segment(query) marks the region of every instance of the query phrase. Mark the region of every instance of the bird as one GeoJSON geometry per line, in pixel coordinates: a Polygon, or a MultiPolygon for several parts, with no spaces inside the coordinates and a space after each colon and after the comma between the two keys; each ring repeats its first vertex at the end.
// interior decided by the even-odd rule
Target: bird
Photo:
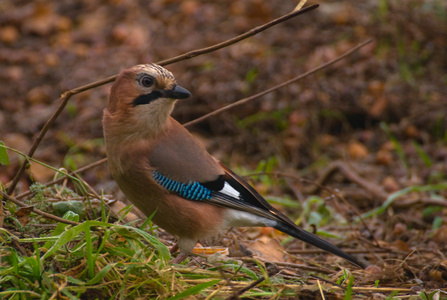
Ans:
{"type": "Polygon", "coordinates": [[[232,227],[272,227],[302,241],[343,258],[362,268],[366,267],[356,259],[330,243],[299,227],[285,215],[266,201],[251,185],[214,157],[197,141],[189,131],[171,116],[176,102],[189,98],[191,94],[188,90],[178,85],[172,73],[159,65],[151,63],[137,65],[121,71],[111,88],[107,105],[103,112],[103,130],[110,173],[127,198],[147,216],[152,216],[152,221],[172,235],[179,237],[177,243],[180,252],[171,263],[178,264],[189,256],[198,240],[211,237],[232,227]]]}

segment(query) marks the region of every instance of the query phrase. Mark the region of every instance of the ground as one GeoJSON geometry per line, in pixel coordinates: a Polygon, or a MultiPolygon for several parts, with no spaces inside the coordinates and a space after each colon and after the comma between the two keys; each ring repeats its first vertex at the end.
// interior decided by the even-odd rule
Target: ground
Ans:
{"type": "MultiPolygon", "coordinates": [[[[364,262],[375,266],[370,270],[354,272],[354,287],[375,287],[378,294],[389,296],[394,290],[409,290],[396,295],[422,297],[447,289],[447,78],[445,72],[447,68],[447,5],[440,0],[366,1],[322,1],[319,8],[280,24],[230,47],[166,66],[175,76],[179,84],[193,93],[191,98],[178,104],[172,116],[185,123],[228,104],[270,88],[333,59],[371,37],[372,42],[336,64],[262,97],[188,127],[214,156],[247,178],[272,203],[307,230],[315,230],[364,262]]],[[[7,1],[0,2],[0,99],[0,139],[6,146],[27,153],[40,130],[60,104],[59,96],[66,91],[116,74],[122,69],[139,63],[158,62],[192,50],[213,45],[243,33],[293,10],[297,3],[254,0],[228,2],[159,0],[151,1],[101,0],[85,1],[7,1]]],[[[106,84],[73,96],[36,151],[34,158],[54,168],[78,169],[105,157],[101,120],[110,87],[106,84]]],[[[235,240],[242,240],[242,246],[265,260],[276,261],[285,278],[307,273],[293,264],[319,265],[318,273],[329,274],[325,279],[336,281],[338,277],[333,264],[355,269],[349,264],[295,241],[279,244],[285,237],[275,231],[233,230],[223,237],[203,244],[226,246],[236,252],[235,240]]],[[[125,200],[109,174],[106,163],[82,172],[82,179],[99,194],[104,193],[111,199],[125,200]]],[[[21,178],[14,195],[26,192],[34,182],[46,183],[54,178],[54,171],[37,163],[33,163],[21,178]]],[[[9,151],[10,165],[0,167],[0,183],[5,186],[13,179],[24,158],[9,151]]],[[[40,232],[20,230],[6,218],[4,228],[22,238],[36,237],[40,232]]],[[[160,238],[170,245],[173,237],[157,231],[160,238]]],[[[14,218],[15,210],[9,203],[6,207],[7,217],[14,218]]],[[[315,278],[306,277],[305,281],[315,287],[315,278]]],[[[37,198],[23,198],[35,205],[37,198]]],[[[41,206],[53,214],[52,207],[41,206]]],[[[371,292],[362,296],[374,297],[371,292]]]]}

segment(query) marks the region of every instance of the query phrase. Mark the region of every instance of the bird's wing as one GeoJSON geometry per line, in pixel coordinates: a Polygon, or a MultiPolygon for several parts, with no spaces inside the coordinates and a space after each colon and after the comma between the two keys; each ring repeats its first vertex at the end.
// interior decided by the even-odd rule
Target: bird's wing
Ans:
{"type": "Polygon", "coordinates": [[[157,183],[167,190],[189,200],[200,201],[249,213],[274,221],[295,225],[290,220],[275,209],[244,180],[209,154],[182,125],[171,118],[166,133],[158,138],[151,148],[149,155],[149,162],[153,170],[152,177],[157,183]]]}
{"type": "MultiPolygon", "coordinates": [[[[243,179],[226,166],[220,162],[217,162],[226,173],[218,178],[221,183],[217,186],[224,186],[219,190],[215,190],[213,197],[208,201],[211,203],[254,214],[258,216],[267,218],[278,222],[287,224],[292,226],[296,226],[292,221],[272,206],[251,186],[243,179]]],[[[212,188],[211,183],[203,183],[203,185],[212,188]]],[[[214,181],[212,184],[216,185],[214,181]]]]}

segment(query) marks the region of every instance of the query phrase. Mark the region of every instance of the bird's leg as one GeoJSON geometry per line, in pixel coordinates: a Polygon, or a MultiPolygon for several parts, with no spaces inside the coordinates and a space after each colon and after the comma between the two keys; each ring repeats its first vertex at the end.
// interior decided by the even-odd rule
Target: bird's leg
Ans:
{"type": "Polygon", "coordinates": [[[176,252],[179,248],[178,242],[177,244],[176,242],[172,248],[171,246],[170,253],[171,255],[176,252]]]}
{"type": "MultiPolygon", "coordinates": [[[[185,253],[181,251],[180,252],[176,258],[172,260],[173,265],[174,264],[178,264],[182,262],[182,261],[188,257],[188,254],[185,253]]],[[[170,249],[170,253],[171,255],[176,252],[179,248],[179,244],[177,243],[170,249]]]]}
{"type": "Polygon", "coordinates": [[[173,264],[178,264],[182,262],[184,260],[190,255],[186,254],[188,253],[180,252],[178,256],[173,260],[172,261],[173,264]]]}

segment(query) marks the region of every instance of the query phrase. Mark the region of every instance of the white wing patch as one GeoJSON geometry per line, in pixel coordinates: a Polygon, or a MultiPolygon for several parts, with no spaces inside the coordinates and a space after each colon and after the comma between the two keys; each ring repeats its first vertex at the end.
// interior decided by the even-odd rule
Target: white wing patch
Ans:
{"type": "Polygon", "coordinates": [[[239,211],[232,209],[227,209],[225,218],[227,227],[273,227],[277,225],[277,221],[272,220],[252,214],[247,212],[239,211]]]}
{"type": "Polygon", "coordinates": [[[219,192],[227,195],[234,198],[239,199],[240,199],[240,193],[229,184],[230,183],[225,182],[223,189],[219,191],[219,192]]]}

